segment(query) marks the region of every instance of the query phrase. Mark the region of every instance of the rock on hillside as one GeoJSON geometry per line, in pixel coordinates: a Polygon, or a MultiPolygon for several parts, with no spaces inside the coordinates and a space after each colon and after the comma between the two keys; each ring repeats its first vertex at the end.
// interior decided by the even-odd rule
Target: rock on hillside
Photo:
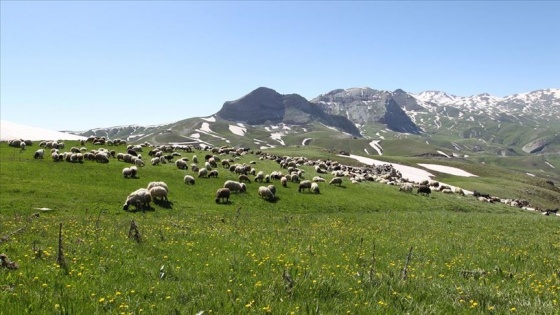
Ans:
{"type": "Polygon", "coordinates": [[[297,94],[291,94],[283,95],[269,88],[261,87],[237,100],[225,102],[220,111],[216,112],[216,116],[222,119],[227,120],[246,123],[252,125],[277,124],[282,123],[296,125],[302,125],[317,121],[329,126],[333,127],[357,137],[361,137],[360,132],[354,124],[345,117],[329,114],[322,110],[322,108],[316,104],[311,103],[301,96],[297,94]]]}
{"type": "Polygon", "coordinates": [[[388,129],[399,132],[406,132],[414,134],[419,134],[421,130],[410,118],[404,111],[403,108],[409,110],[420,110],[424,108],[419,105],[415,98],[400,89],[392,92],[376,90],[369,88],[353,88],[345,90],[339,89],[321,95],[310,102],[319,105],[326,113],[337,115],[343,115],[351,121],[360,125],[366,125],[370,123],[378,123],[385,124],[388,129]]]}

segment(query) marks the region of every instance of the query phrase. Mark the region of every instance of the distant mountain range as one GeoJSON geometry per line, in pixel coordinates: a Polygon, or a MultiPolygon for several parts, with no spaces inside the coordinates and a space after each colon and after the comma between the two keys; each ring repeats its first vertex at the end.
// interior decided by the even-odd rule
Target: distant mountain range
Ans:
{"type": "Polygon", "coordinates": [[[279,130],[282,137],[294,136],[293,144],[303,139],[338,138],[386,141],[390,139],[412,139],[419,142],[439,143],[439,147],[459,151],[458,155],[481,151],[491,155],[560,154],[560,89],[545,89],[503,97],[497,97],[486,94],[465,97],[461,97],[438,91],[427,91],[416,94],[401,90],[387,91],[363,88],[338,89],[320,95],[309,101],[297,94],[282,95],[269,88],[261,87],[235,100],[226,101],[218,112],[209,118],[189,118],[162,126],[130,126],[93,129],[79,134],[84,136],[103,135],[112,138],[125,138],[132,141],[171,142],[204,142],[211,145],[222,145],[234,143],[241,145],[260,144],[271,146],[278,145],[279,130]],[[215,130],[206,131],[211,121],[215,130]],[[243,137],[234,131],[243,128],[243,137]]]}

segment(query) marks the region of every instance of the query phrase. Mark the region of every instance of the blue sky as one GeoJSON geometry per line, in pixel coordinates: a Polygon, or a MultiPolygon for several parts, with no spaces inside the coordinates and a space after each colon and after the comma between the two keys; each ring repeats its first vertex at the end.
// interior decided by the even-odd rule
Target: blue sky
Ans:
{"type": "Polygon", "coordinates": [[[438,90],[461,96],[488,93],[501,96],[560,86],[560,2],[550,1],[389,2],[363,1],[324,2],[318,1],[257,2],[119,1],[0,1],[1,42],[0,49],[1,119],[53,130],[76,130],[132,124],[145,125],[168,123],[191,117],[208,116],[218,111],[225,101],[236,99],[263,85],[284,94],[297,93],[309,99],[337,88],[368,87],[383,90],[401,89],[416,93],[426,90],[438,90]]]}

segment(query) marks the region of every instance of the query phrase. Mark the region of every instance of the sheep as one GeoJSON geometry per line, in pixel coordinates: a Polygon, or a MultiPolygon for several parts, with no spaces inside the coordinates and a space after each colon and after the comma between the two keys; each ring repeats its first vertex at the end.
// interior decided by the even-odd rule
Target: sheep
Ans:
{"type": "Polygon", "coordinates": [[[198,175],[199,179],[201,177],[207,177],[208,175],[208,170],[205,168],[201,169],[198,171],[198,175]]]}
{"type": "Polygon", "coordinates": [[[196,155],[193,155],[192,159],[193,163],[198,164],[198,159],[196,155]]]}
{"type": "Polygon", "coordinates": [[[160,164],[160,159],[157,157],[155,157],[151,159],[151,163],[154,167],[155,166],[160,164]]]}
{"type": "Polygon", "coordinates": [[[216,195],[215,202],[218,203],[221,201],[225,203],[229,203],[229,199],[231,191],[227,188],[219,188],[216,193],[216,195]]]}
{"type": "Polygon", "coordinates": [[[230,164],[228,160],[223,160],[221,163],[223,168],[229,168],[230,166],[230,164]]]}
{"type": "Polygon", "coordinates": [[[162,186],[155,186],[151,188],[150,187],[149,191],[154,201],[158,200],[164,201],[162,200],[168,201],[168,200],[167,196],[168,192],[166,188],[162,186]]]}
{"type": "Polygon", "coordinates": [[[342,178],[340,177],[335,177],[330,180],[329,185],[336,185],[341,186],[342,182],[342,178]]]}
{"type": "Polygon", "coordinates": [[[276,187],[273,185],[268,185],[267,187],[275,196],[276,192],[276,187]]]}
{"type": "Polygon", "coordinates": [[[137,166],[134,165],[129,167],[130,171],[130,176],[131,178],[135,178],[137,176],[138,170],[137,166]]]}
{"type": "Polygon", "coordinates": [[[150,208],[150,202],[152,201],[152,197],[149,190],[144,188],[140,188],[127,196],[127,198],[123,206],[123,210],[128,211],[130,205],[134,205],[136,209],[137,210],[144,209],[144,207],[150,208]]]}
{"type": "Polygon", "coordinates": [[[178,169],[181,169],[188,170],[188,167],[187,162],[181,159],[177,159],[179,160],[176,160],[175,164],[178,169]]]}
{"type": "Polygon", "coordinates": [[[205,162],[205,167],[208,171],[212,170],[212,166],[209,162],[205,162]]]}
{"type": "Polygon", "coordinates": [[[168,187],[166,183],[161,181],[157,182],[150,182],[147,187],[148,191],[149,190],[154,187],[158,186],[163,187],[168,191],[168,187]]]}
{"type": "Polygon", "coordinates": [[[131,172],[130,168],[126,167],[127,168],[123,168],[122,173],[123,177],[126,178],[133,177],[131,176],[131,172]]]}
{"type": "Polygon", "coordinates": [[[193,172],[198,173],[199,169],[198,165],[193,163],[192,165],[191,163],[191,169],[193,172]]]}
{"type": "Polygon", "coordinates": [[[316,194],[320,194],[320,191],[319,186],[316,182],[312,182],[311,184],[310,191],[316,194]]]}
{"type": "Polygon", "coordinates": [[[251,183],[251,182],[250,178],[246,175],[241,174],[240,176],[239,174],[238,181],[241,182],[246,182],[251,183]]]}
{"type": "Polygon", "coordinates": [[[460,195],[465,196],[465,195],[464,191],[460,188],[459,187],[455,187],[454,190],[455,193],[460,195]]]}
{"type": "Polygon", "coordinates": [[[189,184],[194,185],[195,183],[194,177],[193,177],[190,175],[186,175],[184,178],[184,183],[188,185],[189,184]]]}
{"type": "Polygon", "coordinates": [[[258,189],[258,193],[260,197],[269,201],[273,201],[275,198],[274,194],[272,192],[268,187],[264,186],[260,186],[258,189]]]}
{"type": "Polygon", "coordinates": [[[137,167],[141,167],[145,166],[144,161],[140,159],[136,159],[134,163],[137,167]]]}
{"type": "Polygon", "coordinates": [[[411,193],[413,192],[413,188],[412,184],[408,183],[406,183],[401,186],[400,185],[399,191],[408,192],[406,193],[411,193]]]}
{"type": "Polygon", "coordinates": [[[287,178],[283,176],[283,178],[282,176],[280,180],[281,182],[281,186],[286,188],[287,186],[287,182],[288,182],[287,178]]]}
{"type": "Polygon", "coordinates": [[[417,189],[417,194],[422,194],[428,196],[431,194],[431,190],[429,186],[424,185],[420,185],[417,189]]]}
{"type": "Polygon", "coordinates": [[[246,187],[244,183],[241,183],[230,180],[227,180],[222,187],[230,189],[233,192],[244,192],[246,191],[246,187]]]}
{"type": "Polygon", "coordinates": [[[446,194],[453,194],[453,191],[450,189],[446,188],[440,191],[443,193],[446,194]]]}
{"type": "Polygon", "coordinates": [[[312,181],[315,182],[325,182],[327,181],[323,178],[319,176],[314,176],[316,177],[313,177],[312,181]]]}
{"type": "Polygon", "coordinates": [[[312,182],[308,180],[305,180],[300,182],[298,188],[298,192],[300,192],[305,189],[309,189],[307,190],[310,191],[312,182]]]}
{"type": "Polygon", "coordinates": [[[264,179],[264,172],[260,171],[256,174],[256,175],[254,179],[255,182],[260,182],[262,183],[264,179]]]}
{"type": "Polygon", "coordinates": [[[44,154],[45,150],[44,149],[40,149],[36,151],[35,152],[33,156],[34,159],[42,159],[44,158],[44,154]]]}
{"type": "Polygon", "coordinates": [[[213,170],[209,172],[208,175],[209,179],[211,177],[217,178],[218,176],[218,172],[217,170],[213,170]]]}

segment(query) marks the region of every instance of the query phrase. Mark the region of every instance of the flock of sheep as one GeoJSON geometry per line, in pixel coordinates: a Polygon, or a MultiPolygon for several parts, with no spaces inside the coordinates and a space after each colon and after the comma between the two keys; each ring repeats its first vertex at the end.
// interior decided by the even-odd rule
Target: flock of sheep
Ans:
{"type": "MultiPolygon", "coordinates": [[[[36,159],[43,159],[46,149],[50,149],[53,161],[83,162],[85,159],[107,164],[112,158],[133,165],[122,168],[122,177],[133,178],[137,176],[139,167],[147,165],[142,156],[143,149],[149,148],[149,164],[156,166],[162,164],[174,163],[178,169],[186,171],[190,168],[194,175],[184,175],[183,181],[187,185],[195,185],[195,175],[199,178],[219,177],[219,167],[238,176],[238,181],[228,180],[216,191],[215,203],[229,202],[230,194],[247,192],[247,183],[251,183],[251,176],[255,183],[261,183],[257,190],[259,197],[269,201],[275,201],[277,191],[272,182],[277,180],[283,188],[290,182],[298,184],[298,192],[320,193],[319,183],[327,181],[322,174],[329,174],[333,177],[328,184],[341,186],[344,180],[355,184],[366,181],[374,181],[385,184],[398,186],[400,191],[411,193],[416,189],[416,193],[429,196],[433,191],[449,194],[465,195],[464,191],[459,187],[452,188],[434,181],[410,182],[389,164],[360,167],[351,166],[328,160],[313,160],[303,157],[278,156],[259,151],[252,153],[262,160],[273,160],[279,164],[279,170],[266,174],[262,171],[256,171],[252,165],[257,163],[253,161],[248,164],[234,163],[239,157],[250,153],[248,149],[227,147],[216,148],[173,145],[153,146],[148,143],[126,146],[126,154],[102,148],[90,150],[84,147],[72,147],[70,151],[60,152],[65,146],[63,142],[50,141],[40,143],[40,148],[32,155],[36,159]],[[188,159],[176,151],[194,152],[194,148],[208,153],[200,161],[204,160],[203,166],[196,155],[192,156],[191,165],[188,159]],[[301,166],[311,166],[317,174],[308,180],[301,166]]],[[[147,208],[152,200],[167,200],[168,187],[164,182],[154,187],[141,188],[128,195],[124,207],[126,211],[131,204],[137,209],[147,208]]],[[[530,206],[527,200],[497,198],[474,190],[473,196],[481,201],[490,202],[500,202],[520,208],[530,206]]],[[[91,138],[79,144],[84,145],[86,143],[112,145],[126,145],[126,141],[118,140],[109,141],[102,138],[91,138]]],[[[22,140],[11,140],[8,145],[23,149],[32,144],[22,140]]]]}

